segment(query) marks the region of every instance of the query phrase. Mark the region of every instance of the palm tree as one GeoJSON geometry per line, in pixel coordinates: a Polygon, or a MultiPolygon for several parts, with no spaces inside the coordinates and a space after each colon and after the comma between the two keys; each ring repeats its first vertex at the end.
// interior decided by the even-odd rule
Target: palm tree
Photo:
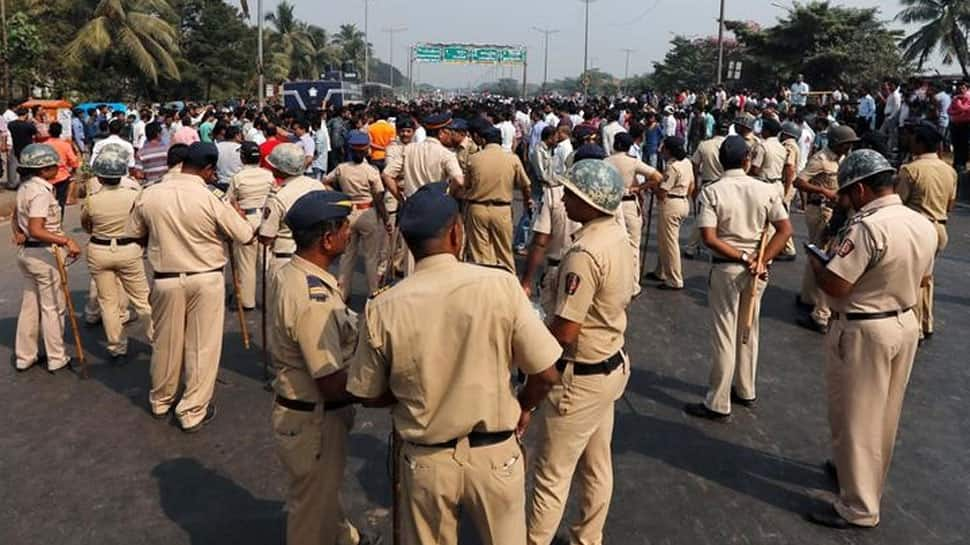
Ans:
{"type": "Polygon", "coordinates": [[[270,72],[278,79],[289,77],[299,77],[300,70],[306,67],[309,57],[313,55],[315,49],[307,30],[306,24],[297,19],[294,13],[294,7],[290,2],[283,0],[277,6],[276,11],[265,16],[265,20],[275,26],[275,46],[271,55],[270,72]]]}
{"type": "Polygon", "coordinates": [[[905,7],[895,18],[905,24],[924,23],[920,28],[900,42],[904,57],[908,60],[915,60],[920,70],[931,54],[937,51],[943,54],[943,64],[951,64],[954,59],[958,62],[965,77],[970,77],[968,70],[970,59],[968,52],[968,35],[967,30],[970,25],[970,4],[965,0],[900,0],[905,7]]]}
{"type": "Polygon", "coordinates": [[[352,62],[358,69],[362,69],[365,57],[365,46],[369,51],[370,45],[365,42],[365,34],[353,24],[344,24],[339,27],[338,32],[333,36],[332,41],[333,45],[338,48],[341,62],[352,62]]]}
{"type": "Polygon", "coordinates": [[[65,49],[66,60],[71,64],[80,65],[88,55],[103,58],[109,52],[122,54],[145,76],[156,84],[160,75],[176,80],[181,78],[174,57],[178,50],[176,29],[166,20],[174,17],[174,11],[168,0],[100,0],[94,10],[91,18],[77,32],[65,49]]]}

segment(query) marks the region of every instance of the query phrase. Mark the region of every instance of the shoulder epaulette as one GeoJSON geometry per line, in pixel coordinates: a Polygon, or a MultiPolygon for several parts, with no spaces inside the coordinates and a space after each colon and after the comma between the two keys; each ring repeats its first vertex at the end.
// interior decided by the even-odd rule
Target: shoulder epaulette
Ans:
{"type": "Polygon", "coordinates": [[[309,300],[320,302],[325,302],[329,300],[330,294],[323,280],[313,275],[308,275],[306,276],[309,300]]]}

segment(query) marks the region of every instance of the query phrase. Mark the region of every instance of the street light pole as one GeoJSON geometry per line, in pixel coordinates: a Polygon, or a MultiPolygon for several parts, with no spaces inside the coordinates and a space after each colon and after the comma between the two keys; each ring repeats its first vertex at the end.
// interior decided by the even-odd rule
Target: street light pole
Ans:
{"type": "Polygon", "coordinates": [[[624,48],[620,50],[625,52],[626,56],[625,63],[624,80],[624,84],[626,84],[629,77],[629,70],[630,60],[631,54],[636,52],[636,49],[624,48]]]}
{"type": "Polygon", "coordinates": [[[585,5],[585,28],[584,51],[584,62],[582,82],[584,97],[588,95],[589,81],[588,75],[589,43],[589,18],[590,4],[596,0],[581,0],[585,5]]]}
{"type": "Polygon", "coordinates": [[[394,85],[394,36],[396,33],[406,31],[407,27],[399,26],[401,27],[391,27],[383,28],[382,31],[389,34],[389,84],[393,93],[394,85]]]}
{"type": "Polygon", "coordinates": [[[258,88],[258,99],[260,110],[265,106],[265,85],[263,39],[263,0],[257,0],[257,31],[258,37],[257,42],[258,56],[257,60],[258,88]]]}
{"type": "Polygon", "coordinates": [[[549,45],[550,35],[558,33],[559,29],[547,29],[533,26],[532,29],[543,34],[544,34],[544,63],[543,82],[541,88],[542,92],[544,93],[546,89],[548,78],[548,63],[549,45]]]}
{"type": "Polygon", "coordinates": [[[724,48],[723,38],[724,30],[725,0],[720,0],[720,14],[718,20],[718,56],[717,71],[718,71],[716,79],[717,85],[721,85],[722,83],[724,48]]]}
{"type": "Polygon", "coordinates": [[[364,31],[365,35],[364,52],[365,56],[364,63],[364,82],[365,84],[369,82],[369,3],[373,0],[363,0],[364,4],[364,31]]]}

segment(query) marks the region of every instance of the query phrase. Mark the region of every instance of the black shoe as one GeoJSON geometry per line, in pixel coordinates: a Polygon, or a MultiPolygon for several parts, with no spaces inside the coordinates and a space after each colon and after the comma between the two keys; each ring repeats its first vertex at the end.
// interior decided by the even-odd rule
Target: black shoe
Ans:
{"type": "Polygon", "coordinates": [[[796,260],[797,256],[794,254],[789,255],[783,254],[779,254],[781,255],[776,256],[773,261],[778,262],[792,262],[796,260]]]}
{"type": "Polygon", "coordinates": [[[171,410],[171,409],[164,411],[166,412],[160,413],[156,413],[150,410],[153,419],[157,420],[162,421],[160,420],[165,420],[170,416],[171,410]]]}
{"type": "Polygon", "coordinates": [[[826,476],[833,482],[838,486],[838,479],[837,468],[832,460],[827,460],[821,465],[824,471],[826,476]]]}
{"type": "Polygon", "coordinates": [[[360,532],[359,536],[359,540],[357,545],[381,545],[383,541],[382,535],[368,535],[360,532]]]}
{"type": "Polygon", "coordinates": [[[731,394],[731,402],[742,406],[748,408],[754,408],[757,406],[757,402],[756,398],[749,399],[741,398],[732,387],[731,394]]]}
{"type": "Polygon", "coordinates": [[[805,519],[812,523],[830,528],[840,530],[844,530],[856,528],[866,528],[853,524],[846,520],[833,509],[829,511],[813,512],[805,514],[805,519]]]}
{"type": "Polygon", "coordinates": [[[662,278],[654,272],[650,272],[645,275],[644,274],[644,279],[652,281],[661,282],[665,280],[662,278]]]}
{"type": "Polygon", "coordinates": [[[799,309],[806,310],[812,310],[815,306],[806,302],[801,299],[800,295],[795,295],[795,304],[799,309]]]}
{"type": "Polygon", "coordinates": [[[719,413],[711,410],[702,403],[691,403],[684,406],[682,411],[691,416],[697,417],[719,422],[725,422],[730,416],[730,414],[719,413]]]}
{"type": "Polygon", "coordinates": [[[190,434],[198,432],[214,418],[216,411],[214,404],[210,403],[207,408],[206,413],[202,421],[192,426],[188,427],[181,427],[182,432],[190,434]]]}
{"type": "Polygon", "coordinates": [[[119,354],[117,355],[111,355],[111,365],[120,367],[125,365],[128,363],[127,354],[119,354]]]}
{"type": "Polygon", "coordinates": [[[679,291],[684,289],[684,287],[683,286],[679,287],[672,286],[665,284],[661,284],[657,286],[657,289],[661,290],[674,291],[679,291]]]}
{"type": "Polygon", "coordinates": [[[828,324],[820,324],[813,319],[809,317],[800,317],[796,319],[796,324],[802,327],[821,334],[825,334],[828,332],[829,328],[828,324]]]}

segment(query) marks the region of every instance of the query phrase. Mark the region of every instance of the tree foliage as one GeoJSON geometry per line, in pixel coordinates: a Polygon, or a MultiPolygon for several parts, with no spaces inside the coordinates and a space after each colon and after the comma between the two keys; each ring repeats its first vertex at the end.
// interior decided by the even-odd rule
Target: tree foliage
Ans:
{"type": "MultiPolygon", "coordinates": [[[[718,51],[717,41],[713,38],[689,38],[682,36],[675,36],[671,41],[671,47],[662,61],[654,63],[653,83],[659,91],[669,93],[675,92],[684,88],[697,89],[707,89],[716,83],[718,51]]],[[[735,40],[725,40],[724,45],[725,49],[724,64],[726,68],[728,60],[737,60],[740,56],[740,48],[735,40]]]]}
{"type": "Polygon", "coordinates": [[[943,64],[952,64],[954,60],[958,63],[964,76],[969,77],[970,52],[968,52],[968,29],[970,29],[970,3],[965,0],[900,0],[905,7],[895,18],[899,21],[907,24],[924,23],[921,27],[901,41],[900,46],[906,59],[917,63],[917,68],[922,69],[925,63],[934,52],[942,53],[943,64]]]}

